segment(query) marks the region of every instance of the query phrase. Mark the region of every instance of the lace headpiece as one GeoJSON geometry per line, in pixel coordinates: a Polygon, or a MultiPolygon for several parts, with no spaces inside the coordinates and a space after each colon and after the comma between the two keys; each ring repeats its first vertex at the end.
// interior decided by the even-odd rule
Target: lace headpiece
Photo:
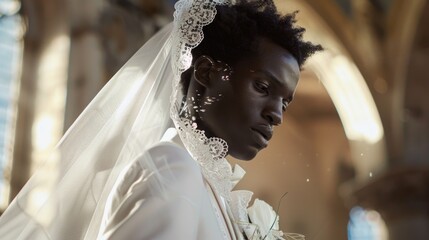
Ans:
{"type": "Polygon", "coordinates": [[[175,4],[174,24],[172,36],[172,62],[174,77],[170,114],[183,143],[190,153],[202,167],[203,174],[210,183],[220,195],[228,199],[233,186],[230,180],[232,173],[231,167],[225,158],[228,152],[228,147],[226,142],[222,139],[215,137],[207,138],[203,130],[198,129],[198,125],[189,118],[185,118],[180,116],[182,101],[180,81],[182,73],[188,69],[192,63],[192,56],[191,51],[203,41],[204,36],[203,31],[203,27],[211,23],[217,14],[216,5],[230,5],[232,1],[224,0],[180,0],[175,4]]]}

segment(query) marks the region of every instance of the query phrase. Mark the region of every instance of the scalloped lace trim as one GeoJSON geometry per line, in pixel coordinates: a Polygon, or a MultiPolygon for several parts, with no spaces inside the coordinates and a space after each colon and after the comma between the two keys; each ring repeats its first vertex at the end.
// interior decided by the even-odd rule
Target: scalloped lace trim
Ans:
{"type": "Polygon", "coordinates": [[[197,129],[190,120],[181,118],[178,122],[178,131],[183,143],[184,143],[192,156],[201,166],[203,175],[214,188],[216,192],[228,201],[230,200],[230,194],[234,185],[231,181],[233,174],[230,163],[224,158],[227,155],[228,149],[227,143],[223,139],[214,137],[210,138],[207,138],[202,130],[197,129]]]}
{"type": "Polygon", "coordinates": [[[174,69],[178,71],[179,75],[191,66],[192,59],[191,50],[200,44],[204,37],[202,28],[211,23],[217,14],[216,5],[226,5],[232,3],[227,0],[196,0],[192,1],[182,0],[175,4],[174,22],[175,22],[176,41],[175,52],[173,52],[173,57],[174,69]]]}
{"type": "Polygon", "coordinates": [[[173,70],[175,78],[173,82],[173,92],[171,100],[171,116],[175,124],[183,143],[190,153],[202,167],[202,171],[204,176],[215,189],[216,192],[229,201],[230,195],[233,185],[230,180],[232,175],[231,167],[225,158],[228,151],[227,143],[223,139],[217,138],[207,138],[203,131],[199,130],[190,120],[179,117],[180,104],[179,93],[180,77],[183,72],[191,66],[192,60],[191,50],[199,45],[204,38],[203,31],[203,27],[211,23],[217,14],[216,5],[227,5],[232,3],[228,0],[180,0],[175,4],[174,24],[173,36],[172,47],[173,47],[172,56],[173,70]]]}

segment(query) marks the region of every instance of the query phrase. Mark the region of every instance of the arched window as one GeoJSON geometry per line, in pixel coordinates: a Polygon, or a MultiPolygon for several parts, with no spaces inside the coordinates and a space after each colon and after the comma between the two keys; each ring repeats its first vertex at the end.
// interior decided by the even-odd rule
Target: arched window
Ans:
{"type": "Polygon", "coordinates": [[[386,227],[379,213],[375,211],[368,211],[360,207],[354,207],[350,212],[350,218],[348,226],[348,240],[387,240],[387,234],[386,227]]]}
{"type": "Polygon", "coordinates": [[[21,19],[18,13],[20,6],[20,2],[16,0],[2,0],[0,3],[0,209],[2,209],[7,205],[9,196],[9,178],[12,156],[12,152],[14,129],[14,121],[15,117],[17,92],[20,73],[20,69],[22,50],[22,30],[21,19]]]}

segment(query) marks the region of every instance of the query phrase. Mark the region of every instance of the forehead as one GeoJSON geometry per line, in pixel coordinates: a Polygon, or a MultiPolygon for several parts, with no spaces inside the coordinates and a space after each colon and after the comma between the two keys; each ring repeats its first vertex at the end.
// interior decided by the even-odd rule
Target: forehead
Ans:
{"type": "Polygon", "coordinates": [[[259,38],[258,45],[258,49],[254,53],[238,62],[236,66],[244,70],[250,70],[263,73],[270,75],[277,80],[283,85],[287,86],[289,89],[293,89],[296,87],[299,77],[300,71],[298,63],[293,55],[285,49],[277,44],[268,39],[264,38],[259,38]]]}
{"type": "Polygon", "coordinates": [[[253,62],[266,67],[270,65],[272,69],[273,68],[277,68],[284,71],[288,71],[294,77],[299,77],[299,72],[300,72],[298,63],[293,55],[288,51],[279,45],[266,38],[259,38],[258,51],[251,57],[253,62]]]}

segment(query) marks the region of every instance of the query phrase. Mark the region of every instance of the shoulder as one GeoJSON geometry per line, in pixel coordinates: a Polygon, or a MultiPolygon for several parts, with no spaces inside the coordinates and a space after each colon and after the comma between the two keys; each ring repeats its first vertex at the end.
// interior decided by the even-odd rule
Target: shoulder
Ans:
{"type": "Polygon", "coordinates": [[[198,164],[192,157],[186,149],[174,143],[170,142],[159,142],[144,152],[137,160],[141,167],[145,169],[149,167],[156,167],[157,169],[161,169],[167,167],[169,168],[174,167],[175,169],[179,168],[189,168],[189,170],[200,172],[200,169],[198,164]],[[149,163],[152,166],[148,166],[149,163]]]}
{"type": "Polygon", "coordinates": [[[184,159],[192,159],[192,158],[189,153],[186,149],[174,143],[165,141],[161,141],[151,147],[143,153],[143,155],[148,154],[149,154],[153,156],[161,156],[165,157],[172,158],[180,157],[184,159]]]}
{"type": "Polygon", "coordinates": [[[122,172],[118,177],[110,197],[110,209],[115,209],[125,202],[129,202],[125,205],[139,201],[141,199],[164,195],[165,191],[170,192],[174,188],[174,192],[179,191],[183,191],[189,186],[201,185],[203,181],[201,170],[198,164],[190,155],[187,150],[173,143],[165,142],[160,142],[145,151],[128,166],[122,172]]]}

